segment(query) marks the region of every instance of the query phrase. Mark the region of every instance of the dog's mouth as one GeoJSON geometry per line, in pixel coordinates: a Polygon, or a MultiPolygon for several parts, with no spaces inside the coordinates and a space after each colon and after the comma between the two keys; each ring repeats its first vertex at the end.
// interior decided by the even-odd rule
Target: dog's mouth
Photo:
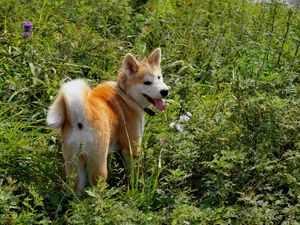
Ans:
{"type": "Polygon", "coordinates": [[[166,109],[166,103],[164,99],[163,98],[159,99],[154,99],[145,94],[142,95],[149,101],[147,102],[149,102],[155,106],[158,110],[163,111],[166,109]]]}

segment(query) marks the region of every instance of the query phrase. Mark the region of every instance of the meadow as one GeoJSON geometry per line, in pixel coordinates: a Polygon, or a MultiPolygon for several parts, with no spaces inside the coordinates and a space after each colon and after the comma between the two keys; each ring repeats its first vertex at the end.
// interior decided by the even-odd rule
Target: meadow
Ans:
{"type": "Polygon", "coordinates": [[[300,218],[300,25],[300,12],[295,8],[287,8],[278,2],[254,4],[246,0],[166,0],[121,0],[86,0],[78,1],[70,0],[50,1],[2,0],[0,6],[0,224],[172,224],[299,224],[300,218]],[[171,88],[167,101],[167,111],[152,117],[146,116],[145,130],[142,143],[142,153],[138,161],[138,179],[128,183],[118,154],[113,157],[113,170],[109,177],[105,192],[99,187],[89,188],[81,195],[76,195],[72,189],[72,183],[66,181],[61,150],[60,132],[48,128],[45,123],[47,109],[57,94],[62,83],[73,78],[84,77],[93,86],[105,80],[116,80],[118,70],[126,53],[130,52],[141,59],[157,47],[162,47],[162,67],[165,81],[171,88]],[[31,21],[34,26],[30,37],[24,37],[22,25],[25,21],[31,21]]]}

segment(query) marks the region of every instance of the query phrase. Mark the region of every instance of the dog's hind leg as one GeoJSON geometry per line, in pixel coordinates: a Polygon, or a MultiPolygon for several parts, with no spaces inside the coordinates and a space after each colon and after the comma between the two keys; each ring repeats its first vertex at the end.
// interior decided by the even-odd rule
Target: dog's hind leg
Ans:
{"type": "Polygon", "coordinates": [[[98,181],[101,177],[103,180],[102,179],[103,185],[103,189],[105,186],[104,184],[107,178],[108,173],[107,162],[108,152],[109,146],[109,137],[107,137],[108,140],[103,140],[103,137],[101,141],[101,142],[98,143],[95,149],[92,150],[93,154],[89,157],[88,167],[87,167],[89,175],[89,182],[92,186],[96,186],[98,183],[98,181]]]}
{"type": "Polygon", "coordinates": [[[103,180],[102,179],[103,185],[105,181],[106,181],[108,173],[107,168],[107,155],[108,147],[107,150],[103,151],[103,154],[100,154],[96,157],[90,158],[89,161],[88,169],[89,171],[89,182],[92,186],[96,186],[98,183],[98,181],[101,177],[103,180]]]}
{"type": "Polygon", "coordinates": [[[75,192],[77,192],[83,190],[85,186],[86,182],[86,172],[87,158],[85,154],[83,152],[79,155],[75,154],[74,155],[72,151],[73,149],[70,145],[64,144],[63,145],[63,155],[65,163],[65,169],[67,177],[67,179],[74,179],[74,188],[75,192]]]}

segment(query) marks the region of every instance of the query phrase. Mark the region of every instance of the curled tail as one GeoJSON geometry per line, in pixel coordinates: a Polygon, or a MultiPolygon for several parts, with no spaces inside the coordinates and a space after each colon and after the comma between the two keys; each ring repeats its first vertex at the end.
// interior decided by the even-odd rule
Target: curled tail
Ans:
{"type": "Polygon", "coordinates": [[[72,125],[76,125],[75,124],[79,126],[86,121],[86,110],[85,103],[88,95],[90,91],[90,88],[86,82],[82,79],[75,79],[77,80],[70,81],[64,84],[63,85],[58,96],[54,102],[50,107],[48,111],[46,121],[49,126],[55,129],[59,129],[63,126],[64,122],[68,119],[72,125]]]}

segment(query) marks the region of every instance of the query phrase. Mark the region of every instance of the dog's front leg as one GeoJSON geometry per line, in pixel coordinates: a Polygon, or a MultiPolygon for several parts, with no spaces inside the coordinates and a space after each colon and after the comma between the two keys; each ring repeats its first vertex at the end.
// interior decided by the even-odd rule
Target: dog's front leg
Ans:
{"type": "Polygon", "coordinates": [[[112,171],[111,164],[112,153],[108,153],[107,160],[107,165],[108,175],[110,175],[112,171]]]}
{"type": "MultiPolygon", "coordinates": [[[[138,158],[138,154],[130,154],[130,151],[123,150],[122,153],[122,157],[124,164],[125,169],[127,174],[129,178],[130,181],[132,177],[135,180],[137,176],[137,171],[138,171],[137,167],[137,163],[136,163],[138,158]]],[[[134,152],[139,152],[139,149],[138,149],[134,152]]]]}

